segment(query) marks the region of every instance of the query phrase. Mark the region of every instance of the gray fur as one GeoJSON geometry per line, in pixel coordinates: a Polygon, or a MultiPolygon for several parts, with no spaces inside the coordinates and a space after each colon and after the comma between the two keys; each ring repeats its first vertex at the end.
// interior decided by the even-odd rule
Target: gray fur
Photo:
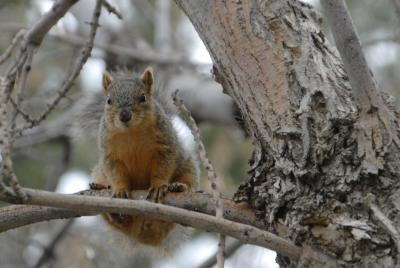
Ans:
{"type": "MultiPolygon", "coordinates": [[[[88,93],[84,95],[79,103],[77,103],[75,110],[75,119],[72,128],[72,137],[84,138],[86,137],[95,138],[97,135],[106,102],[106,95],[103,89],[92,93],[88,93]]],[[[173,103],[171,96],[172,92],[166,89],[163,82],[156,80],[154,82],[152,93],[154,100],[160,105],[158,105],[171,121],[173,117],[178,115],[178,111],[173,103]]],[[[125,81],[127,84],[132,83],[132,87],[139,76],[139,74],[128,75],[122,72],[116,72],[111,74],[114,80],[125,81]]],[[[118,94],[123,94],[126,96],[131,96],[131,94],[122,92],[118,94]]],[[[127,97],[127,102],[126,104],[130,104],[127,97]]],[[[125,98],[116,98],[120,100],[125,98]]]]}

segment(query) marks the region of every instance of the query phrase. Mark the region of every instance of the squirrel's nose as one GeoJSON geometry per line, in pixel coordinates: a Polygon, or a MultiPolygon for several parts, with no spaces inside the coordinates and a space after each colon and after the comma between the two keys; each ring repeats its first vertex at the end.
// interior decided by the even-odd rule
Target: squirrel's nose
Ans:
{"type": "Polygon", "coordinates": [[[126,122],[130,121],[131,117],[131,112],[127,110],[122,110],[119,115],[120,122],[121,121],[125,123],[128,123],[126,122]]]}

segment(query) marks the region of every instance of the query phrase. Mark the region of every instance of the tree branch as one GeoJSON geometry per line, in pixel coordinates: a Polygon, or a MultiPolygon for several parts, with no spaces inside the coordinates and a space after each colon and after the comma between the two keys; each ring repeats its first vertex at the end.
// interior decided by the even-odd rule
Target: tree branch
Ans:
{"type": "Polygon", "coordinates": [[[0,214],[1,215],[0,222],[0,233],[13,229],[36,223],[44,221],[59,219],[66,219],[78,217],[83,216],[88,216],[95,215],[98,213],[88,212],[83,212],[66,209],[62,209],[58,208],[37,206],[27,205],[9,205],[11,206],[0,207],[0,214]]]}
{"type": "MultiPolygon", "coordinates": [[[[26,225],[46,220],[59,219],[92,215],[98,214],[86,211],[77,212],[72,210],[58,209],[47,207],[39,207],[28,205],[14,205],[0,208],[0,232],[26,225]],[[20,218],[13,216],[18,214],[20,218]]],[[[197,192],[195,193],[169,193],[165,198],[165,204],[195,211],[211,215],[215,215],[215,204],[208,194],[197,192]]],[[[238,204],[228,199],[223,199],[224,205],[224,218],[241,223],[255,226],[261,229],[265,226],[258,220],[253,212],[248,207],[245,203],[238,204]]],[[[87,190],[77,193],[78,195],[93,196],[111,197],[111,190],[103,190],[99,191],[87,190]]],[[[132,191],[132,199],[137,200],[145,200],[148,191],[132,191]]]]}
{"type": "Polygon", "coordinates": [[[105,9],[110,13],[112,13],[116,15],[116,17],[120,19],[121,20],[123,19],[122,14],[113,6],[105,0],[104,0],[102,4],[105,9]]]}
{"type": "MultiPolygon", "coordinates": [[[[119,213],[131,215],[146,215],[147,217],[175,222],[196,228],[231,236],[245,243],[252,244],[272,249],[290,258],[298,259],[301,254],[301,249],[290,242],[271,233],[262,230],[253,226],[224,219],[218,219],[212,216],[200,213],[194,211],[207,211],[215,214],[214,203],[210,201],[210,197],[206,195],[198,193],[190,193],[168,194],[165,200],[166,204],[175,200],[176,204],[180,203],[184,209],[146,201],[142,200],[130,200],[93,196],[60,194],[38,190],[24,189],[28,197],[26,204],[33,205],[48,206],[62,208],[64,211],[57,216],[65,217],[83,215],[92,215],[98,213],[119,213]],[[170,199],[174,195],[175,199],[170,199]],[[195,210],[191,211],[185,209],[195,210]],[[76,210],[75,214],[72,212],[76,210]]],[[[18,219],[18,215],[13,214],[13,211],[23,211],[25,214],[30,212],[30,217],[43,220],[56,218],[48,212],[43,215],[43,210],[46,211],[50,208],[43,208],[41,211],[36,208],[21,206],[17,207],[13,206],[12,210],[5,208],[0,209],[4,214],[0,218],[0,230],[3,230],[12,228],[9,218],[13,218],[19,226],[23,225],[18,219]],[[41,217],[37,217],[37,213],[41,213],[41,217]]],[[[227,219],[234,218],[239,218],[245,221],[248,221],[246,214],[251,218],[255,219],[248,210],[240,209],[240,205],[236,205],[231,201],[226,201],[225,212],[227,219]]],[[[147,194],[147,191],[135,191],[134,196],[144,199],[147,194]]],[[[21,217],[25,223],[29,221],[29,217],[25,215],[21,217]]],[[[1,197],[5,201],[14,201],[1,197]]],[[[53,209],[52,213],[58,211],[53,209]]],[[[88,193],[93,193],[93,191],[88,191],[88,193]]]]}
{"type": "Polygon", "coordinates": [[[376,82],[374,80],[370,69],[367,63],[362,50],[361,43],[350,15],[344,0],[322,0],[321,3],[330,25],[335,42],[341,56],[344,66],[349,77],[349,81],[351,85],[356,100],[361,109],[366,111],[374,107],[378,108],[383,106],[383,102],[378,93],[376,82]]]}
{"type": "Polygon", "coordinates": [[[361,47],[361,43],[350,15],[344,0],[322,0],[321,3],[330,24],[336,45],[342,58],[343,64],[349,79],[353,95],[360,111],[360,118],[355,126],[358,130],[358,155],[363,155],[363,170],[371,174],[378,174],[379,169],[384,170],[378,155],[382,155],[386,153],[388,147],[392,144],[400,148],[400,139],[398,135],[399,124],[398,119],[388,108],[384,103],[371,71],[367,63],[361,47]],[[382,138],[387,135],[388,139],[382,138]]]}
{"type": "Polygon", "coordinates": [[[34,46],[39,46],[47,33],[70,8],[74,4],[79,0],[60,0],[55,3],[50,11],[44,14],[40,20],[36,22],[28,32],[26,36],[26,40],[30,43],[36,45],[34,46]]]}

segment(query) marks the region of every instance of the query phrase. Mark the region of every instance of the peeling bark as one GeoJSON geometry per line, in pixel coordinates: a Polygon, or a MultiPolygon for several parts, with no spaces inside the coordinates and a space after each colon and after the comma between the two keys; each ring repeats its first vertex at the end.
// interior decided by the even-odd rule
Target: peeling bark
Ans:
{"type": "MultiPolygon", "coordinates": [[[[321,18],[312,7],[298,1],[284,0],[215,1],[197,0],[175,0],[189,17],[209,51],[215,66],[215,78],[233,98],[240,108],[249,132],[253,136],[256,146],[251,162],[250,177],[241,186],[235,196],[236,201],[247,201],[260,218],[264,220],[266,229],[293,240],[298,245],[309,245],[317,247],[336,258],[343,267],[393,267],[400,264],[397,259],[396,238],[374,214],[370,207],[372,197],[374,207],[379,209],[395,226],[399,226],[400,218],[396,204],[400,204],[399,177],[399,149],[393,140],[399,139],[398,124],[391,108],[387,106],[390,117],[382,118],[375,110],[360,114],[339,54],[327,41],[320,28],[321,18]]],[[[278,261],[285,266],[295,266],[295,262],[280,256],[278,261]]]]}

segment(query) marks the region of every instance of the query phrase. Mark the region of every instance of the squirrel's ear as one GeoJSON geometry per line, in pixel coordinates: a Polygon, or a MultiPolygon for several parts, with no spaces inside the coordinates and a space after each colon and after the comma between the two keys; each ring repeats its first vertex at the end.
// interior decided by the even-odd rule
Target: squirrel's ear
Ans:
{"type": "Polygon", "coordinates": [[[106,71],[103,72],[102,81],[103,89],[106,90],[113,80],[110,74],[106,71]]]}
{"type": "Polygon", "coordinates": [[[140,78],[144,83],[146,87],[147,93],[149,93],[150,94],[152,90],[153,80],[153,71],[151,67],[147,67],[144,71],[140,77],[140,78]]]}

